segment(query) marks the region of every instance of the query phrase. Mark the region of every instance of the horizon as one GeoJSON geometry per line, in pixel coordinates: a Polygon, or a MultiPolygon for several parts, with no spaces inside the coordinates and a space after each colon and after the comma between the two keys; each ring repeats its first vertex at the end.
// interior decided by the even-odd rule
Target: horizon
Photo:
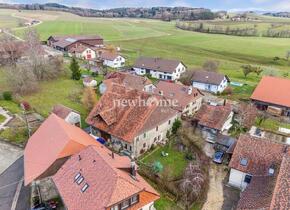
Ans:
{"type": "Polygon", "coordinates": [[[55,3],[64,5],[70,7],[76,7],[97,9],[102,10],[120,8],[125,8],[129,7],[134,8],[140,8],[163,7],[183,7],[202,8],[211,9],[212,11],[216,11],[225,10],[229,12],[257,11],[266,12],[290,12],[290,1],[286,0],[246,0],[242,2],[235,0],[210,0],[206,1],[198,0],[195,1],[191,0],[144,0],[146,1],[138,0],[124,0],[120,1],[116,0],[107,1],[101,0],[97,2],[90,0],[50,0],[0,0],[0,3],[15,4],[36,4],[55,3]]]}

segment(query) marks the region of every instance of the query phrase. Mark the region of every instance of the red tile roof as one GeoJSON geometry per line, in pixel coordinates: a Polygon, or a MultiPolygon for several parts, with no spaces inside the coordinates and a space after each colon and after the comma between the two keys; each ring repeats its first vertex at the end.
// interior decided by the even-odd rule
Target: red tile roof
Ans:
{"type": "Polygon", "coordinates": [[[256,100],[277,105],[285,106],[286,107],[290,107],[290,81],[289,79],[274,77],[268,76],[264,76],[259,83],[251,97],[252,100],[256,100]]]}
{"type": "Polygon", "coordinates": [[[227,76],[216,72],[204,71],[196,71],[196,70],[193,72],[192,81],[196,82],[209,84],[220,85],[221,83],[224,80],[225,76],[227,80],[230,81],[228,77],[227,76]]]}
{"type": "Polygon", "coordinates": [[[146,85],[149,85],[153,83],[146,77],[139,76],[128,73],[122,72],[114,72],[110,74],[109,74],[103,82],[108,86],[108,90],[112,83],[117,83],[126,87],[127,88],[135,89],[140,91],[144,91],[143,90],[146,85]]]}
{"type": "Polygon", "coordinates": [[[163,96],[168,99],[172,100],[176,100],[178,103],[178,109],[179,111],[183,111],[186,106],[191,103],[202,97],[201,93],[198,89],[180,84],[169,82],[163,81],[159,81],[154,92],[156,94],[160,94],[160,91],[162,91],[163,96]],[[188,92],[190,87],[192,91],[191,91],[190,95],[188,92]]]}
{"type": "Polygon", "coordinates": [[[61,104],[58,104],[54,106],[52,110],[52,113],[56,114],[59,117],[63,119],[64,119],[72,112],[78,113],[78,112],[72,109],[61,104]]]}
{"type": "Polygon", "coordinates": [[[278,167],[281,163],[285,150],[287,146],[285,145],[273,142],[271,140],[254,137],[247,134],[243,134],[239,138],[229,165],[230,167],[243,172],[248,173],[252,175],[264,176],[268,174],[268,170],[271,166],[278,167]],[[241,159],[247,159],[247,163],[245,167],[241,163],[241,159]]]}
{"type": "Polygon", "coordinates": [[[115,153],[113,159],[112,152],[105,147],[99,144],[100,145],[88,147],[77,154],[72,156],[53,177],[53,179],[66,206],[70,210],[78,210],[82,209],[97,210],[102,210],[129,198],[134,195],[140,193],[140,202],[143,206],[152,202],[159,198],[159,194],[137,173],[136,179],[132,178],[129,171],[130,167],[130,161],[128,157],[116,155],[115,153]],[[84,181],[79,185],[75,183],[74,178],[79,172],[84,177],[84,181]],[[81,192],[81,189],[86,183],[90,186],[88,188],[85,192],[81,192]]]}
{"type": "Polygon", "coordinates": [[[283,158],[281,165],[275,188],[270,210],[273,210],[290,209],[290,149],[288,149],[288,154],[286,154],[283,158]]]}
{"type": "Polygon", "coordinates": [[[87,135],[84,131],[77,127],[69,124],[54,114],[51,114],[43,123],[39,128],[30,138],[25,148],[24,155],[24,175],[25,185],[27,185],[44,173],[56,160],[73,155],[89,145],[96,145],[97,143],[91,136],[87,135]]]}
{"type": "Polygon", "coordinates": [[[225,106],[215,106],[204,104],[197,113],[194,117],[198,122],[200,125],[218,130],[221,130],[227,119],[231,113],[232,111],[230,104],[226,104],[225,106]]]}
{"type": "Polygon", "coordinates": [[[103,51],[100,55],[100,58],[104,60],[108,60],[113,61],[120,55],[117,53],[103,51]]]}
{"type": "Polygon", "coordinates": [[[272,197],[275,185],[276,177],[272,176],[254,176],[251,180],[251,182],[247,187],[241,194],[240,199],[238,203],[237,210],[246,210],[269,209],[271,204],[272,197]]]}
{"type": "Polygon", "coordinates": [[[153,128],[177,115],[177,111],[168,106],[160,106],[156,103],[150,103],[153,102],[158,102],[162,99],[158,96],[153,96],[147,93],[135,90],[127,90],[124,86],[117,84],[113,84],[111,89],[104,94],[89,115],[86,120],[87,123],[105,132],[131,143],[137,135],[139,135],[148,130],[153,128]],[[132,104],[119,105],[118,103],[125,100],[132,104]]]}

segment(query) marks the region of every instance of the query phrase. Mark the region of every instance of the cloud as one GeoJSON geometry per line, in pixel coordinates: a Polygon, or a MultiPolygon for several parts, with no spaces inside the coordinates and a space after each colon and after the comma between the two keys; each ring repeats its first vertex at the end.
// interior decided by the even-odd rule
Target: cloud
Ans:
{"type": "Polygon", "coordinates": [[[278,4],[273,5],[273,9],[279,11],[286,11],[290,12],[290,2],[287,0],[283,0],[283,1],[276,3],[278,4]]]}

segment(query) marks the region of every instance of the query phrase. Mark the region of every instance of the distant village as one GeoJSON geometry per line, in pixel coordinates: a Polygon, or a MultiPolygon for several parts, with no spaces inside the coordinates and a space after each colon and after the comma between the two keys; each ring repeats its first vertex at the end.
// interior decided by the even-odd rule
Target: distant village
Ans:
{"type": "MultiPolygon", "coordinates": [[[[24,184],[32,186],[33,206],[41,206],[45,198],[39,199],[39,188],[46,184],[60,199],[56,202],[47,198],[46,202],[52,206],[61,204],[70,210],[105,209],[116,210],[131,209],[154,210],[154,204],[166,190],[183,208],[188,209],[201,195],[205,187],[211,161],[219,167],[227,166],[229,171],[225,185],[239,190],[239,200],[235,209],[257,209],[282,210],[290,209],[290,129],[281,127],[276,133],[255,126],[256,119],[273,118],[290,124],[290,79],[268,76],[263,76],[248,102],[234,101],[226,98],[231,85],[244,85],[233,81],[227,75],[203,69],[187,74],[190,70],[181,58],[171,59],[141,56],[136,58],[133,65],[128,65],[127,57],[123,55],[120,47],[106,45],[104,39],[98,35],[51,35],[43,47],[50,57],[58,57],[77,60],[88,73],[81,78],[84,86],[89,87],[101,95],[83,122],[79,112],[70,107],[58,104],[51,108],[51,113],[32,134],[24,149],[24,184]],[[183,154],[189,162],[184,176],[179,178],[177,183],[165,179],[162,162],[155,161],[152,166],[145,163],[146,156],[161,148],[159,156],[165,162],[173,155],[165,149],[172,143],[174,138],[177,152],[183,154]],[[93,75],[103,74],[103,81],[97,81],[93,75]],[[181,80],[186,75],[187,82],[181,80]],[[135,103],[142,101],[146,104],[135,103]]],[[[179,163],[173,158],[172,169],[179,163]]],[[[16,48],[9,48],[14,56],[16,48]]],[[[7,53],[7,49],[0,49],[1,53],[7,53]]],[[[233,17],[235,21],[240,21],[240,17],[233,17]]]]}

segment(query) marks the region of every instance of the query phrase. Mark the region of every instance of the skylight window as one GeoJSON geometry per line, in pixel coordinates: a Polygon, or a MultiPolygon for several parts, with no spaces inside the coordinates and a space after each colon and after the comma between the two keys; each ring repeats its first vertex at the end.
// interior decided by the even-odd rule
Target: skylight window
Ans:
{"type": "Polygon", "coordinates": [[[78,186],[79,185],[83,182],[84,178],[82,175],[77,181],[78,186]]]}
{"type": "Polygon", "coordinates": [[[74,178],[74,181],[78,180],[80,178],[81,174],[82,173],[77,173],[74,178]]]}
{"type": "Polygon", "coordinates": [[[248,162],[248,159],[247,158],[243,158],[240,160],[240,164],[243,166],[247,166],[248,162]]]}
{"type": "Polygon", "coordinates": [[[87,183],[81,188],[81,192],[84,192],[88,189],[89,185],[87,183]]]}

